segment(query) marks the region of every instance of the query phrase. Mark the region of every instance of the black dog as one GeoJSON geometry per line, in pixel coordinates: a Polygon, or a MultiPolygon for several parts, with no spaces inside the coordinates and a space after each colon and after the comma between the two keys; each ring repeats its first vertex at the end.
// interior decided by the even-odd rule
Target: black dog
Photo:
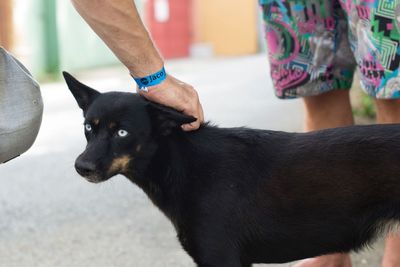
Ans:
{"type": "Polygon", "coordinates": [[[68,86],[84,113],[85,121],[85,132],[88,143],[86,149],[76,160],[76,170],[90,182],[102,182],[119,173],[124,175],[143,189],[153,202],[171,221],[175,227],[183,247],[200,267],[249,267],[253,263],[279,263],[336,252],[346,252],[359,249],[372,241],[389,222],[400,219],[400,125],[357,126],[319,131],[311,133],[291,133],[239,128],[219,128],[205,124],[196,132],[183,132],[180,126],[196,119],[168,108],[148,102],[136,94],[111,92],[102,94],[80,83],[68,74],[64,73],[68,86]]]}

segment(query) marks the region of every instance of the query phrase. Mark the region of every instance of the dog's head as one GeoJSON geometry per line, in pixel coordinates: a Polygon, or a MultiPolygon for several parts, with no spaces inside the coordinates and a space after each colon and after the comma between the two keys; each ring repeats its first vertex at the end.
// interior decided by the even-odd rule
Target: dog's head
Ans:
{"type": "Polygon", "coordinates": [[[64,77],[68,86],[79,106],[83,110],[84,120],[84,130],[87,141],[86,150],[75,160],[75,167],[78,173],[89,181],[96,183],[104,181],[117,174],[133,173],[138,167],[142,169],[146,166],[136,166],[149,161],[157,147],[158,140],[165,138],[174,133],[181,130],[181,125],[195,121],[196,119],[169,108],[149,102],[137,94],[117,92],[101,93],[81,83],[68,73],[64,72],[64,77]]]}

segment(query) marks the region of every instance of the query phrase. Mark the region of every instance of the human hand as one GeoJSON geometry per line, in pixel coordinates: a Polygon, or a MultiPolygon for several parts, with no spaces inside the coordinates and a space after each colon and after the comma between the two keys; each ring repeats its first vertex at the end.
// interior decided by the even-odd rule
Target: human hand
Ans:
{"type": "Polygon", "coordinates": [[[192,86],[185,83],[169,75],[161,84],[149,87],[147,92],[143,90],[138,90],[140,95],[151,101],[170,107],[182,112],[187,115],[193,116],[198,119],[196,121],[189,124],[182,125],[182,129],[185,131],[190,131],[197,130],[200,126],[200,125],[204,120],[204,116],[203,111],[198,95],[196,91],[192,86]]]}

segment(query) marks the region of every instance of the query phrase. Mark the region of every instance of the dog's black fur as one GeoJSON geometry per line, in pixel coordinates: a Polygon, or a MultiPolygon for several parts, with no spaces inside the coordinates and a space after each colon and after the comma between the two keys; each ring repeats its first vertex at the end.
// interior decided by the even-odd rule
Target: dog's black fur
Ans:
{"type": "Polygon", "coordinates": [[[335,252],[346,252],[359,249],[371,242],[387,223],[400,218],[400,125],[355,126],[307,133],[291,133],[241,128],[220,128],[204,124],[198,131],[184,133],[179,126],[196,120],[168,108],[151,103],[136,94],[114,92],[101,94],[80,83],[65,72],[65,77],[70,89],[84,113],[86,124],[91,124],[91,131],[85,131],[88,142],[86,150],[76,160],[76,170],[91,182],[100,182],[120,173],[143,189],[153,202],[171,221],[175,227],[183,247],[200,267],[247,267],[254,263],[280,263],[335,252]],[[126,135],[118,129],[126,130],[129,135],[122,137],[117,134],[126,135]]]}

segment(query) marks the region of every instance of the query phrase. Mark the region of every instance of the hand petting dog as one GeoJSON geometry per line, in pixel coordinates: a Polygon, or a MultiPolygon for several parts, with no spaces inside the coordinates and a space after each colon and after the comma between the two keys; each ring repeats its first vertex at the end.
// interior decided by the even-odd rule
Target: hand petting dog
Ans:
{"type": "Polygon", "coordinates": [[[169,75],[163,83],[147,88],[147,92],[143,90],[137,90],[140,95],[153,102],[161,104],[166,106],[171,107],[187,115],[197,118],[195,122],[188,124],[181,125],[184,131],[190,131],[197,130],[200,126],[204,119],[203,111],[202,106],[199,100],[199,97],[196,91],[192,86],[181,81],[169,75]]]}

